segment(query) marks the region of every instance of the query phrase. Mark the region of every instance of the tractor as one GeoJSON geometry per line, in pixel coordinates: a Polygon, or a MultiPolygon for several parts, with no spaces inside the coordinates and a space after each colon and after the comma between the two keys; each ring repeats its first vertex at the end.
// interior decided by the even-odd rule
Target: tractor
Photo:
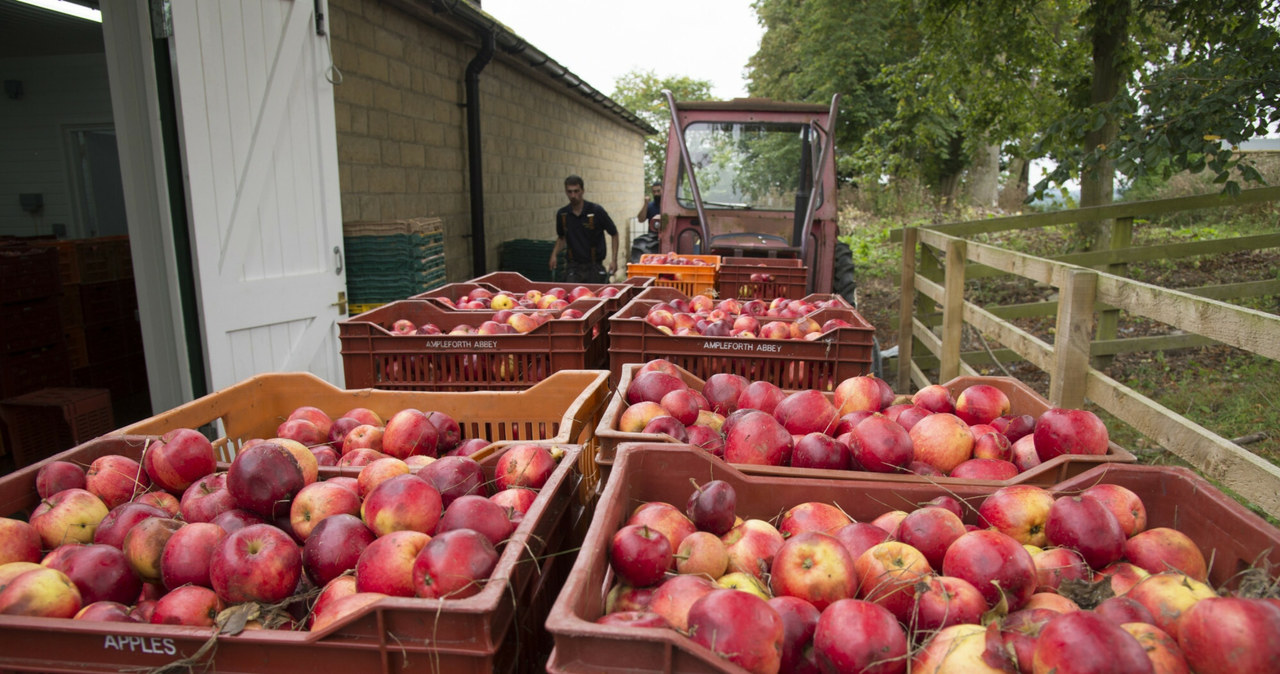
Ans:
{"type": "Polygon", "coordinates": [[[720,255],[725,264],[768,264],[771,259],[790,260],[789,266],[805,268],[805,293],[838,293],[856,307],[854,267],[849,247],[838,240],[833,128],[839,96],[833,96],[830,106],[751,99],[720,101],[676,102],[670,92],[665,92],[671,114],[660,215],[652,219],[649,234],[637,240],[641,252],[720,255]]]}

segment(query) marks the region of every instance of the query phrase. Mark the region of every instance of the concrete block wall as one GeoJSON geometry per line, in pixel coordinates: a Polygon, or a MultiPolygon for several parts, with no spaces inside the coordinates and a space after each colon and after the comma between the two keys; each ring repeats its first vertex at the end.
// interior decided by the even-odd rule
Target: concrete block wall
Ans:
{"type": "MultiPolygon", "coordinates": [[[[343,221],[438,216],[444,221],[447,279],[452,282],[473,278],[463,78],[465,68],[478,49],[478,41],[444,23],[435,26],[376,0],[329,0],[334,61],[343,74],[343,82],[334,89],[343,221]]],[[[499,52],[480,75],[487,271],[497,270],[501,242],[517,238],[554,239],[554,211],[564,204],[563,177],[574,172],[584,177],[588,199],[602,203],[618,225],[621,240],[619,262],[625,270],[631,220],[643,200],[643,132],[542,74],[527,69],[499,52]]]]}

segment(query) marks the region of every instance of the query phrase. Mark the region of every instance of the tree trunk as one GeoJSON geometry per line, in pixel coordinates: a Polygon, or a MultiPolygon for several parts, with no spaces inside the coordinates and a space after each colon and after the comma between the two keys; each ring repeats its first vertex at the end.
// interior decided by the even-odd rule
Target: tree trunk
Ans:
{"type": "Polygon", "coordinates": [[[968,180],[967,184],[968,198],[972,205],[985,208],[991,208],[997,206],[999,169],[999,145],[985,145],[977,153],[968,169],[968,180]]]}
{"type": "MultiPolygon", "coordinates": [[[[1124,54],[1124,46],[1128,39],[1128,27],[1131,10],[1130,0],[1095,0],[1090,10],[1093,15],[1092,42],[1093,79],[1090,95],[1091,109],[1100,109],[1115,98],[1127,73],[1124,54]]],[[[1117,136],[1119,122],[1109,113],[1100,127],[1085,133],[1084,150],[1099,153],[1098,162],[1082,171],[1080,207],[1106,205],[1113,201],[1115,170],[1114,161],[1104,152],[1117,136]]],[[[1095,250],[1102,242],[1107,223],[1102,220],[1079,224],[1080,247],[1085,250],[1095,250]]]]}
{"type": "Polygon", "coordinates": [[[1021,211],[1028,195],[1029,185],[1029,172],[1030,162],[1018,157],[1013,157],[1010,161],[1007,174],[1009,178],[999,197],[999,208],[1008,213],[1021,211]]]}

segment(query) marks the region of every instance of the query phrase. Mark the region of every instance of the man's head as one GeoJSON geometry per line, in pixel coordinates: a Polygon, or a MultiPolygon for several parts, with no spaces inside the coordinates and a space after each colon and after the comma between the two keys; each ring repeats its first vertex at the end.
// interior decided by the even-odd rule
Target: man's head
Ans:
{"type": "Polygon", "coordinates": [[[576,206],[583,201],[584,193],[584,181],[580,176],[574,175],[570,175],[564,180],[565,193],[571,203],[576,206]]]}
{"type": "Polygon", "coordinates": [[[655,182],[651,184],[651,194],[656,198],[662,195],[662,182],[655,182]]]}

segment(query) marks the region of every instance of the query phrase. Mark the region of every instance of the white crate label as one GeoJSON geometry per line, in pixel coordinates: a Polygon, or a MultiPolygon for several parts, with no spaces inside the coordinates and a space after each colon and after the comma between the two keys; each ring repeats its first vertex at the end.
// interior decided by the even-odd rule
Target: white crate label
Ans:
{"type": "Polygon", "coordinates": [[[424,348],[431,349],[466,349],[471,350],[488,349],[490,350],[499,348],[497,342],[492,340],[435,340],[424,343],[424,348]]]}
{"type": "Polygon", "coordinates": [[[703,348],[709,350],[742,351],[776,353],[781,353],[783,349],[783,345],[744,340],[742,341],[711,341],[703,343],[703,348]]]}
{"type": "Polygon", "coordinates": [[[129,635],[113,635],[109,634],[105,636],[104,647],[120,651],[142,652],[151,654],[176,655],[177,649],[174,640],[170,638],[133,636],[129,635]]]}

